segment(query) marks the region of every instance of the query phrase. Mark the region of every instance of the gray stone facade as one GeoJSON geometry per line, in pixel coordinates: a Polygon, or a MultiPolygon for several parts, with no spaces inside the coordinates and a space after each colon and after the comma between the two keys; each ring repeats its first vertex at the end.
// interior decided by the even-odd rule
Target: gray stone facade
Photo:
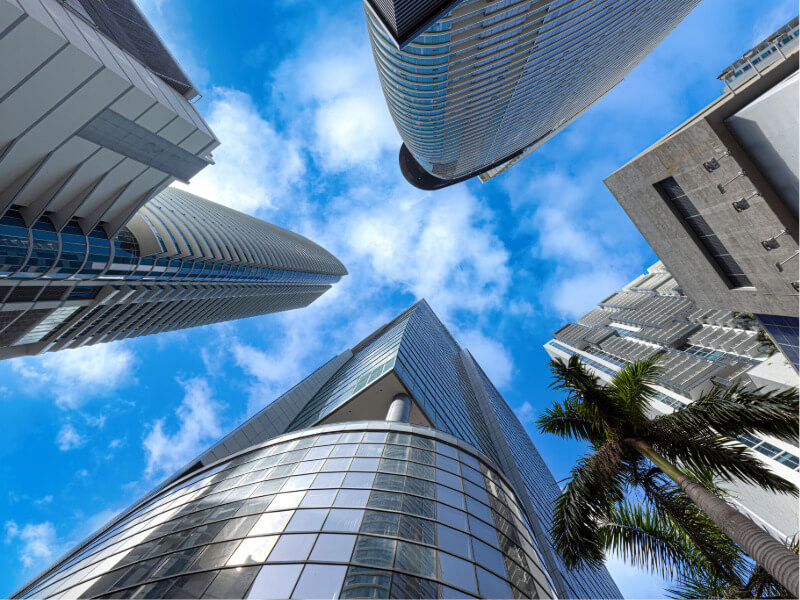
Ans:
{"type": "MultiPolygon", "coordinates": [[[[679,284],[682,291],[700,307],[742,312],[798,316],[798,225],[793,201],[780,192],[774,176],[757,166],[764,163],[764,155],[752,155],[754,145],[736,135],[727,121],[778,86],[798,83],[789,79],[798,72],[796,20],[788,26],[791,43],[782,48],[781,58],[772,62],[735,88],[731,87],[723,95],[665,137],[607,178],[605,183],[679,284]],[[715,234],[716,238],[707,244],[656,185],[670,178],[674,179],[703,219],[705,232],[715,234]],[[726,261],[740,269],[745,278],[726,277],[726,261]],[[715,254],[724,256],[721,262],[715,254]]],[[[788,108],[796,114],[796,106],[788,108]]],[[[797,137],[795,116],[795,146],[797,137]]]]}

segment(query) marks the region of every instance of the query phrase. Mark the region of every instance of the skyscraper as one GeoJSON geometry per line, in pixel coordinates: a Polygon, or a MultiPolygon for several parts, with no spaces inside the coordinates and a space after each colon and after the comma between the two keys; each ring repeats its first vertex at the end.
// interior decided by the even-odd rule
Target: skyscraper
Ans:
{"type": "Polygon", "coordinates": [[[684,291],[699,307],[755,314],[797,370],[798,362],[798,169],[800,131],[798,127],[798,21],[796,17],[744,54],[718,76],[726,86],[721,96],[605,179],[607,186],[684,291]]]}
{"type": "Polygon", "coordinates": [[[566,571],[552,548],[548,530],[553,501],[561,491],[517,418],[468,351],[459,347],[424,300],[328,362],[217,443],[78,546],[14,595],[18,597],[40,597],[389,598],[600,598],[619,597],[619,592],[604,568],[566,571]]]}
{"type": "Polygon", "coordinates": [[[56,233],[47,217],[42,217],[29,231],[18,211],[11,209],[0,221],[0,274],[7,277],[0,280],[0,358],[78,347],[307,306],[347,272],[341,263],[324,249],[304,237],[239,212],[170,187],[148,203],[110,240],[100,227],[84,236],[79,227],[69,224],[56,233]],[[28,231],[33,232],[33,243],[28,242],[28,231]]]}
{"type": "Polygon", "coordinates": [[[572,0],[363,0],[373,53],[389,111],[404,142],[400,150],[400,167],[408,182],[423,189],[437,189],[477,176],[484,181],[506,170],[566,127],[616,85],[692,10],[699,0],[603,0],[589,3],[572,0]]]}
{"type": "Polygon", "coordinates": [[[0,358],[35,354],[306,306],[347,272],[327,251],[305,238],[243,214],[167,186],[176,179],[186,181],[211,162],[210,151],[219,144],[191,101],[197,92],[131,0],[44,0],[33,2],[0,0],[0,53],[4,63],[0,78],[0,358]]]}
{"type": "MultiPolygon", "coordinates": [[[[662,263],[657,263],[644,274],[599,303],[600,308],[591,311],[574,323],[569,323],[557,331],[544,347],[550,356],[565,359],[574,354],[603,381],[608,381],[625,363],[659,356],[661,370],[652,409],[657,412],[666,413],[681,409],[715,385],[729,387],[734,384],[771,389],[785,389],[797,386],[797,374],[765,335],[758,321],[750,314],[698,307],[682,293],[675,280],[662,263]]],[[[771,493],[755,486],[739,482],[734,484],[723,483],[723,487],[730,487],[734,504],[782,540],[798,532],[797,499],[791,496],[771,493]]],[[[800,484],[800,447],[768,436],[743,436],[739,441],[753,449],[753,454],[778,475],[796,484],[800,484]]]]}

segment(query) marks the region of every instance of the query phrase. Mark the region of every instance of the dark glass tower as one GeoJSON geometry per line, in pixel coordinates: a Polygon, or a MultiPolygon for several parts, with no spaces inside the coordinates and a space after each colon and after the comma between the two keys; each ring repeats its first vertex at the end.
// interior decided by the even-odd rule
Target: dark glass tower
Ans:
{"type": "Polygon", "coordinates": [[[468,352],[459,346],[423,300],[352,348],[329,361],[78,546],[17,593],[14,597],[325,598],[615,598],[621,596],[605,568],[567,571],[554,552],[549,536],[549,516],[559,488],[518,419],[468,352]]]}

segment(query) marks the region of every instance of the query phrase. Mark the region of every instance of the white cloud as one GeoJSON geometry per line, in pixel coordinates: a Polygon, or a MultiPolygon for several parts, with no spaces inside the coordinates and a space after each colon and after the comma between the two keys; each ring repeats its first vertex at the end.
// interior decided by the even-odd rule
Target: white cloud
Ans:
{"type": "Polygon", "coordinates": [[[361,270],[368,272],[372,285],[395,285],[419,298],[426,298],[441,319],[448,319],[457,311],[481,312],[500,307],[510,284],[511,274],[508,264],[509,254],[496,234],[490,219],[491,215],[464,186],[438,191],[435,196],[408,189],[388,191],[386,201],[376,205],[367,190],[367,203],[355,202],[354,194],[350,194],[351,206],[340,217],[328,225],[333,231],[344,231],[343,239],[349,246],[343,250],[346,264],[352,264],[351,273],[361,270]]]}
{"type": "Polygon", "coordinates": [[[80,435],[73,425],[68,423],[62,426],[57,435],[57,440],[58,446],[61,451],[68,451],[80,447],[85,441],[84,437],[80,435]]]}
{"type": "Polygon", "coordinates": [[[53,496],[51,495],[47,495],[39,499],[35,500],[34,499],[34,504],[38,505],[42,505],[51,503],[53,500],[53,496]]]}
{"type": "Polygon", "coordinates": [[[525,401],[522,405],[514,409],[515,414],[522,424],[524,426],[535,422],[537,415],[536,410],[530,402],[531,401],[525,401]]]}
{"type": "Polygon", "coordinates": [[[46,522],[35,524],[27,524],[20,528],[15,521],[7,521],[5,525],[6,531],[6,542],[10,543],[18,540],[21,544],[19,551],[19,557],[26,568],[43,565],[51,561],[59,548],[56,538],[56,531],[52,523],[46,522]]]}
{"type": "Polygon", "coordinates": [[[51,353],[33,357],[18,358],[11,361],[13,369],[23,376],[34,389],[45,388],[54,394],[57,405],[63,408],[77,408],[93,396],[109,395],[132,380],[136,362],[135,354],[121,341],[111,344],[101,344],[51,353]]]}
{"type": "Polygon", "coordinates": [[[143,442],[146,455],[146,475],[150,477],[178,469],[204,449],[209,443],[222,435],[223,431],[220,423],[223,406],[214,400],[212,391],[205,379],[195,378],[182,383],[185,394],[182,402],[176,413],[179,424],[178,429],[172,434],[166,432],[165,417],[153,423],[143,442]]]}
{"type": "Polygon", "coordinates": [[[401,141],[388,112],[372,57],[372,53],[365,32],[348,23],[332,22],[316,41],[305,45],[300,55],[281,64],[274,74],[276,88],[286,111],[293,112],[298,129],[309,132],[312,139],[311,150],[325,169],[337,171],[357,166],[374,167],[384,163],[383,151],[392,151],[395,155],[395,164],[401,141]]]}
{"type": "Polygon", "coordinates": [[[492,382],[498,389],[510,384],[513,374],[513,361],[511,355],[498,340],[488,337],[480,331],[476,330],[458,332],[456,336],[461,346],[467,348],[492,382]]]}
{"type": "Polygon", "coordinates": [[[631,278],[620,272],[604,270],[585,272],[572,276],[564,277],[557,282],[552,290],[551,301],[553,308],[565,317],[579,318],[588,312],[612,293],[621,289],[631,278]]]}
{"type": "Polygon", "coordinates": [[[175,185],[207,199],[250,213],[273,208],[302,176],[305,168],[297,142],[277,132],[274,126],[262,116],[252,98],[246,93],[233,89],[216,87],[203,102],[203,113],[211,128],[220,139],[221,145],[213,154],[216,164],[203,170],[186,185],[179,183],[175,185]]]}
{"type": "Polygon", "coordinates": [[[753,33],[751,46],[755,46],[788,22],[791,19],[797,15],[797,0],[773,0],[770,10],[765,10],[761,17],[753,25],[753,33]]]}

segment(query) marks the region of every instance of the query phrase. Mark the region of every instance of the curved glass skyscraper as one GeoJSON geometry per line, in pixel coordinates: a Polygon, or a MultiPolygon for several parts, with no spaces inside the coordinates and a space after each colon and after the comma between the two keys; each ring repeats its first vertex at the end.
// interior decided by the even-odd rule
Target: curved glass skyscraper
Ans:
{"type": "Polygon", "coordinates": [[[689,13],[699,0],[363,0],[374,57],[390,113],[404,142],[400,152],[400,169],[411,184],[424,189],[437,189],[479,175],[483,181],[505,170],[559,132],[616,85],[689,13]]]}
{"type": "Polygon", "coordinates": [[[541,598],[619,598],[619,592],[604,568],[567,571],[554,552],[549,535],[550,514],[560,489],[515,415],[468,352],[460,348],[423,300],[317,370],[75,548],[13,596],[23,598],[541,598]]]}
{"type": "Polygon", "coordinates": [[[0,358],[71,348],[302,307],[311,303],[348,271],[335,257],[308,239],[245,214],[170,187],[140,209],[118,234],[110,238],[101,226],[84,235],[78,223],[70,222],[58,231],[49,217],[44,216],[27,228],[20,212],[12,208],[0,220],[0,358]]]}

